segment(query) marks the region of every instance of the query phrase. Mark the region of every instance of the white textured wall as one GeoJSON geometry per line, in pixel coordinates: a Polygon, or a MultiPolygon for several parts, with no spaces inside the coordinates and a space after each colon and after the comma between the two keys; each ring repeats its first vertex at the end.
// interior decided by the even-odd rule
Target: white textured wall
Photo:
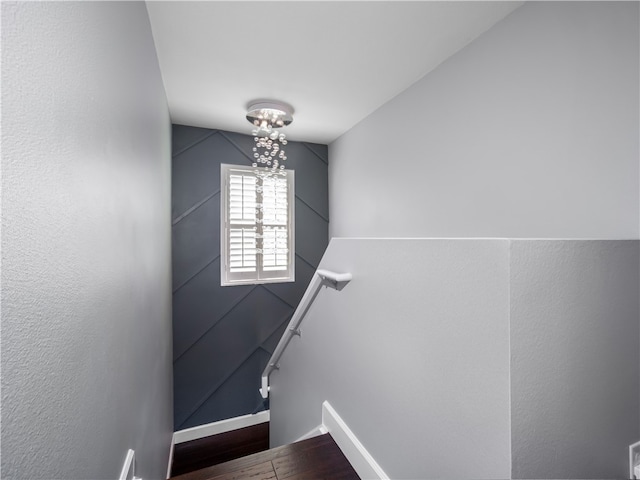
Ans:
{"type": "Polygon", "coordinates": [[[510,250],[511,376],[513,478],[628,478],[628,446],[640,439],[640,400],[638,395],[640,379],[640,360],[638,287],[639,241],[512,241],[510,250]]]}
{"type": "Polygon", "coordinates": [[[321,423],[321,402],[327,399],[389,476],[394,479],[441,478],[626,478],[628,445],[639,438],[640,335],[638,293],[639,241],[488,240],[406,239],[332,239],[319,268],[353,273],[353,280],[340,292],[323,288],[302,325],[302,336],[292,341],[271,378],[271,445],[289,443],[321,423]]]}
{"type": "Polygon", "coordinates": [[[638,2],[528,2],[494,27],[330,145],[330,235],[337,237],[418,237],[638,238],[639,232],[639,34],[638,2]]]}
{"type": "Polygon", "coordinates": [[[117,479],[128,447],[136,450],[138,475],[146,479],[165,477],[172,431],[170,244],[170,121],[144,2],[2,2],[2,479],[117,479]]]}
{"type": "Polygon", "coordinates": [[[332,239],[319,268],[351,272],[355,278],[340,292],[323,288],[302,326],[302,336],[292,341],[280,362],[281,369],[271,375],[271,446],[291,442],[321,423],[321,402],[328,400],[388,475],[395,479],[459,478],[492,479],[510,477],[508,277],[508,240],[332,239]]]}

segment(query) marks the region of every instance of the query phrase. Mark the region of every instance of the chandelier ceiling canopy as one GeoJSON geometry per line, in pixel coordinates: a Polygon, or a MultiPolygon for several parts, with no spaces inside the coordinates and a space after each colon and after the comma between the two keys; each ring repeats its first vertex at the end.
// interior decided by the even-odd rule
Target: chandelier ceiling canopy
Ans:
{"type": "Polygon", "coordinates": [[[267,101],[251,102],[247,108],[246,118],[254,127],[252,131],[255,143],[253,150],[253,168],[263,167],[262,172],[270,175],[278,173],[284,175],[284,162],[287,158],[283,147],[287,144],[286,135],[279,130],[293,122],[293,107],[281,102],[267,101]]]}

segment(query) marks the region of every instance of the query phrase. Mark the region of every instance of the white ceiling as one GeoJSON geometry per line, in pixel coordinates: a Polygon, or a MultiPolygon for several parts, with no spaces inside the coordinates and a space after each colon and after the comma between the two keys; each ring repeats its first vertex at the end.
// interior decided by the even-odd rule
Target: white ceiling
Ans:
{"type": "Polygon", "coordinates": [[[294,122],[284,130],[290,140],[330,143],[383,104],[408,87],[518,7],[524,2],[442,2],[428,1],[398,2],[286,1],[278,2],[260,1],[158,2],[148,1],[147,5],[172,119],[175,123],[249,133],[252,127],[245,119],[247,103],[257,99],[276,99],[294,106],[294,122]]]}

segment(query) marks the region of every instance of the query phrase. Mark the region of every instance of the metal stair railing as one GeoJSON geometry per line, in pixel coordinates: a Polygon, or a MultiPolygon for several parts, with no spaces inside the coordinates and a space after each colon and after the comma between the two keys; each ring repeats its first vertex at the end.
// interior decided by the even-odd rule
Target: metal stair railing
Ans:
{"type": "Polygon", "coordinates": [[[286,330],[275,349],[262,375],[260,392],[263,398],[268,398],[269,392],[269,376],[275,370],[279,368],[279,361],[293,337],[301,335],[300,326],[308,311],[318,294],[322,286],[329,287],[339,291],[343,289],[352,279],[351,273],[337,273],[325,270],[317,270],[314,275],[298,306],[293,315],[286,330]]]}

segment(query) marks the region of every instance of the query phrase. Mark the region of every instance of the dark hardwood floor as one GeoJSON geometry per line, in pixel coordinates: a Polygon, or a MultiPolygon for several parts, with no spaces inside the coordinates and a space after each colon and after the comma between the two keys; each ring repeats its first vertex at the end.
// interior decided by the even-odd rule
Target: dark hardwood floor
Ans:
{"type": "Polygon", "coordinates": [[[216,465],[204,468],[171,478],[177,480],[308,480],[315,479],[350,480],[360,479],[357,474],[330,435],[326,434],[314,438],[264,451],[216,465]]]}
{"type": "Polygon", "coordinates": [[[173,463],[171,473],[173,477],[214,465],[219,464],[269,449],[269,423],[265,422],[257,425],[244,428],[175,445],[173,463]]]}

